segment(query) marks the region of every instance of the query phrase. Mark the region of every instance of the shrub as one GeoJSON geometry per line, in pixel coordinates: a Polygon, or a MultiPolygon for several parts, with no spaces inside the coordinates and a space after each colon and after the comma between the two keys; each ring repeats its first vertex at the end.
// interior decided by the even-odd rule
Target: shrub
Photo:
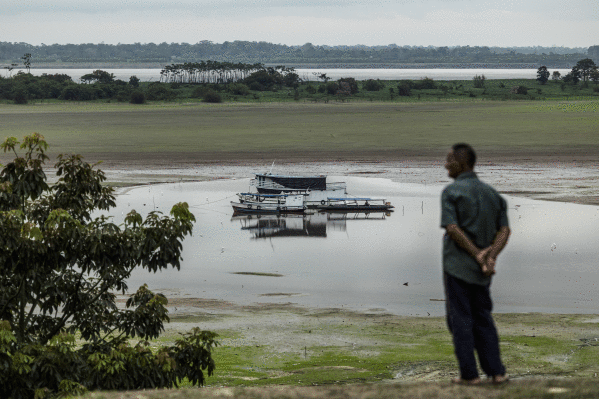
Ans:
{"type": "Polygon", "coordinates": [[[146,101],[144,93],[140,91],[137,90],[131,93],[130,102],[132,104],[144,104],[146,101]]]}
{"type": "Polygon", "coordinates": [[[523,86],[513,86],[511,90],[510,89],[510,93],[515,94],[517,94],[526,95],[528,91],[527,87],[523,86]]]}
{"type": "Polygon", "coordinates": [[[220,94],[211,89],[207,90],[203,97],[203,102],[212,103],[220,103],[222,102],[222,98],[220,94]]]}
{"type": "Polygon", "coordinates": [[[398,94],[400,96],[410,96],[411,94],[411,86],[408,80],[403,82],[397,86],[398,94]]]}
{"type": "Polygon", "coordinates": [[[315,94],[317,91],[315,87],[311,85],[308,85],[305,90],[307,93],[311,94],[315,94]]]}
{"type": "Polygon", "coordinates": [[[328,82],[326,85],[326,91],[328,94],[335,95],[339,89],[339,84],[335,82],[328,82]]]}
{"type": "Polygon", "coordinates": [[[384,88],[385,84],[378,79],[377,80],[371,79],[367,80],[363,83],[363,89],[367,91],[378,91],[384,88]]]}
{"type": "Polygon", "coordinates": [[[72,78],[69,75],[65,74],[47,74],[45,73],[41,75],[41,78],[62,83],[72,82],[72,78]]]}
{"type": "MultiPolygon", "coordinates": [[[[130,93],[126,91],[123,90],[123,91],[118,92],[115,97],[118,102],[124,102],[130,100],[130,93]]],[[[110,101],[109,99],[108,101],[110,101]]]]}
{"type": "Polygon", "coordinates": [[[414,82],[413,83],[413,88],[418,90],[429,89],[435,89],[438,87],[437,86],[433,79],[426,77],[418,81],[414,82]]]}
{"type": "Polygon", "coordinates": [[[320,84],[318,87],[318,93],[324,93],[326,90],[326,86],[324,84],[320,84]]]}
{"type": "Polygon", "coordinates": [[[146,96],[147,100],[154,101],[166,101],[174,99],[176,97],[176,93],[172,90],[168,84],[161,83],[155,82],[150,85],[147,90],[146,96]]]}
{"type": "Polygon", "coordinates": [[[64,100],[79,101],[91,100],[99,98],[98,93],[95,88],[87,85],[82,85],[72,84],[67,86],[63,89],[61,93],[60,98],[64,100]]]}
{"type": "Polygon", "coordinates": [[[559,81],[561,78],[561,73],[558,71],[554,71],[552,74],[552,79],[555,81],[559,81]]]}
{"type": "Polygon", "coordinates": [[[299,86],[300,81],[301,81],[298,74],[294,72],[288,72],[284,75],[283,80],[283,84],[288,87],[293,87],[291,88],[297,89],[299,86]]]}
{"type": "Polygon", "coordinates": [[[203,98],[204,95],[208,88],[204,85],[203,85],[196,87],[192,92],[191,97],[194,98],[203,98]]]}
{"type": "Polygon", "coordinates": [[[130,85],[137,88],[139,85],[140,79],[134,75],[130,77],[129,81],[129,85],[130,85]]]}
{"type": "Polygon", "coordinates": [[[21,89],[20,89],[16,91],[14,95],[14,103],[17,104],[27,104],[28,102],[27,94],[26,94],[25,90],[21,89]]]}
{"type": "Polygon", "coordinates": [[[244,96],[249,94],[250,90],[248,86],[242,83],[232,83],[227,86],[227,90],[231,93],[237,95],[242,95],[244,96]]]}
{"type": "Polygon", "coordinates": [[[411,80],[400,80],[398,86],[403,86],[407,87],[411,89],[414,87],[414,82],[411,80]]]}
{"type": "Polygon", "coordinates": [[[267,87],[263,85],[257,81],[254,81],[249,84],[249,89],[253,91],[266,91],[267,87]]]}
{"type": "Polygon", "coordinates": [[[355,94],[359,92],[357,81],[353,78],[340,78],[338,81],[340,87],[342,83],[346,83],[349,87],[349,91],[351,95],[355,94]]]}
{"type": "Polygon", "coordinates": [[[549,79],[550,75],[550,73],[547,68],[546,66],[540,66],[537,71],[537,76],[536,80],[541,84],[543,85],[547,83],[549,79]]]}
{"type": "Polygon", "coordinates": [[[486,77],[484,75],[478,76],[480,75],[475,75],[473,79],[473,83],[475,88],[483,88],[485,84],[486,77]]]}
{"type": "Polygon", "coordinates": [[[273,86],[279,85],[283,84],[283,76],[277,71],[273,68],[265,68],[252,73],[246,78],[241,82],[247,84],[251,88],[252,83],[259,83],[264,88],[260,91],[271,90],[273,86]]]}

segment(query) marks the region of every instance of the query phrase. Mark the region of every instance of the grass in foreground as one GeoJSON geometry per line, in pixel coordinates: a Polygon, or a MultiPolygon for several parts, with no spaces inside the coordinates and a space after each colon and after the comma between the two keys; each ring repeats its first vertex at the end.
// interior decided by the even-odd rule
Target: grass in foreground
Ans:
{"type": "Polygon", "coordinates": [[[596,360],[599,354],[599,327],[591,315],[497,314],[496,318],[500,334],[503,359],[514,382],[503,387],[487,386],[477,388],[452,386],[447,381],[458,373],[452,344],[443,318],[422,318],[325,310],[310,312],[292,308],[284,311],[264,311],[246,310],[244,314],[212,316],[212,321],[192,316],[175,320],[190,326],[227,326],[232,329],[220,330],[222,344],[214,353],[217,368],[214,376],[207,379],[207,388],[183,388],[179,390],[136,393],[91,393],[85,398],[191,398],[222,397],[257,398],[286,397],[358,398],[413,397],[464,398],[471,397],[547,397],[559,393],[561,397],[599,397],[599,386],[596,382],[599,369],[596,360]]]}
{"type": "Polygon", "coordinates": [[[314,399],[318,398],[329,399],[401,399],[424,398],[454,399],[489,398],[503,399],[518,398],[549,398],[572,399],[597,398],[599,394],[599,386],[596,379],[585,378],[567,379],[532,379],[515,380],[505,385],[497,386],[486,384],[479,387],[469,387],[457,386],[444,382],[424,382],[400,384],[366,384],[332,385],[312,387],[273,386],[261,388],[232,388],[184,389],[169,391],[145,391],[110,393],[92,393],[85,396],[86,399],[194,399],[219,398],[256,399],[289,398],[298,399],[314,399]]]}

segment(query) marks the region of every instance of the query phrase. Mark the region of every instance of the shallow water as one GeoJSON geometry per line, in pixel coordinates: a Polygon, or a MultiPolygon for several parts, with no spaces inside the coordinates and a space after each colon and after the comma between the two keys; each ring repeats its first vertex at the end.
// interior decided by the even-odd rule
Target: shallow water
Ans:
{"type": "MultiPolygon", "coordinates": [[[[418,69],[373,68],[365,69],[322,68],[308,69],[297,68],[296,72],[304,81],[318,81],[317,76],[323,73],[335,80],[342,78],[352,77],[358,80],[375,79],[387,80],[420,79],[427,77],[436,80],[470,80],[476,75],[484,75],[488,79],[537,79],[537,69],[490,69],[486,68],[478,69],[444,69],[440,68],[418,69]]],[[[115,78],[128,81],[131,76],[137,76],[141,81],[148,82],[160,81],[160,68],[152,69],[104,69],[108,72],[114,74],[115,78]]],[[[80,80],[81,76],[91,73],[98,68],[78,69],[41,69],[33,68],[30,72],[38,77],[44,74],[67,74],[76,82],[80,80]]],[[[564,75],[568,73],[570,69],[554,69],[564,75]]],[[[8,78],[8,72],[3,75],[8,78]]]]}
{"type": "MultiPolygon", "coordinates": [[[[112,212],[117,222],[132,208],[144,214],[154,209],[167,213],[173,203],[187,201],[197,220],[192,237],[185,239],[181,271],[169,270],[154,275],[138,269],[128,281],[132,290],[145,283],[155,290],[183,296],[220,299],[237,303],[290,302],[313,307],[344,307],[364,311],[376,309],[404,315],[442,315],[444,307],[441,276],[441,240],[443,232],[439,227],[439,199],[442,186],[399,183],[384,179],[345,176],[341,178],[329,177],[328,181],[346,181],[350,195],[388,199],[396,208],[392,214],[320,214],[307,216],[246,218],[233,217],[229,201],[234,200],[235,193],[248,190],[249,179],[235,179],[196,183],[150,185],[124,190],[118,196],[116,209],[112,212]],[[283,277],[233,274],[237,272],[276,273],[283,277]]],[[[509,244],[498,260],[498,272],[491,286],[496,310],[502,312],[594,313],[599,283],[596,227],[599,220],[599,207],[537,201],[507,196],[512,234],[509,244]]]]}

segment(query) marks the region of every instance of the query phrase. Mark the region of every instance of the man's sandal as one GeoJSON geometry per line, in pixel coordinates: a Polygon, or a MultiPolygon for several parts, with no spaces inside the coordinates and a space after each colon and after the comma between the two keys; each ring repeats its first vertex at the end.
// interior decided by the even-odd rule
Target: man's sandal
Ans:
{"type": "Polygon", "coordinates": [[[450,381],[454,384],[455,384],[471,386],[478,385],[482,382],[480,378],[476,377],[477,378],[469,379],[455,378],[450,381]]]}
{"type": "Polygon", "coordinates": [[[492,383],[498,385],[503,384],[509,382],[509,377],[505,374],[501,375],[497,375],[492,377],[492,383]]]}

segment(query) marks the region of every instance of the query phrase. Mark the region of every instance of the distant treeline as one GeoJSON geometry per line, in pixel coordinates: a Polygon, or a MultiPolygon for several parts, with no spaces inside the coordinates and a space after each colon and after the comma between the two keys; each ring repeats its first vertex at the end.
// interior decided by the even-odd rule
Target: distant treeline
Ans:
{"type": "MultiPolygon", "coordinates": [[[[571,71],[563,75],[558,71],[551,72],[546,66],[538,67],[536,80],[526,79],[505,79],[488,82],[484,75],[474,75],[472,80],[458,81],[435,81],[431,79],[389,81],[373,80],[357,81],[353,78],[341,78],[335,81],[324,73],[315,73],[318,81],[303,81],[292,67],[280,66],[272,67],[257,63],[251,64],[210,61],[195,63],[188,62],[168,65],[162,68],[160,82],[142,82],[135,76],[130,76],[128,82],[115,78],[113,73],[98,69],[79,77],[81,83],[77,83],[67,74],[42,74],[38,76],[22,71],[8,71],[9,77],[0,77],[0,103],[26,104],[32,101],[113,101],[142,104],[148,101],[201,101],[215,103],[226,101],[242,102],[279,101],[395,101],[436,101],[475,98],[494,100],[595,99],[599,97],[599,68],[591,59],[587,58],[578,61],[571,71]]],[[[27,53],[23,62],[28,63],[27,53]]]]}
{"type": "Polygon", "coordinates": [[[262,42],[239,41],[219,43],[208,41],[202,41],[196,44],[176,43],[91,44],[71,44],[33,45],[25,43],[0,42],[0,65],[22,64],[21,57],[25,54],[31,54],[31,67],[91,63],[138,64],[149,63],[166,65],[170,63],[199,62],[207,59],[225,62],[240,63],[257,63],[295,65],[308,64],[411,64],[428,63],[446,67],[453,64],[492,64],[500,67],[506,64],[524,64],[545,65],[552,68],[571,67],[580,59],[589,57],[599,62],[599,45],[588,48],[542,47],[508,47],[466,46],[444,47],[400,46],[393,44],[385,46],[320,46],[309,43],[299,46],[291,46],[262,42]]]}

